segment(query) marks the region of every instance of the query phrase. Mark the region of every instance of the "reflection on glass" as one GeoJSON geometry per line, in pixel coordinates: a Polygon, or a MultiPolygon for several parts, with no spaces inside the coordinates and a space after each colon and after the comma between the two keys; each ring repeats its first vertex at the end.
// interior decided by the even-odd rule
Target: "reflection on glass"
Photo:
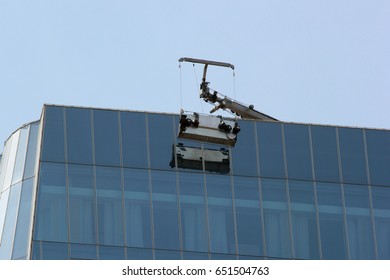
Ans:
{"type": "Polygon", "coordinates": [[[235,146],[232,150],[233,166],[233,171],[235,175],[257,176],[257,170],[256,147],[254,131],[254,121],[240,121],[241,132],[238,137],[238,140],[235,146]]]}
{"type": "Polygon", "coordinates": [[[155,247],[159,249],[164,249],[179,250],[180,248],[179,228],[178,221],[178,203],[176,187],[176,177],[174,172],[169,172],[155,171],[151,173],[152,185],[153,219],[154,217],[154,229],[155,247]]]}
{"type": "Polygon", "coordinates": [[[287,165],[288,175],[290,179],[312,179],[312,169],[310,149],[309,135],[308,130],[308,126],[306,125],[284,124],[285,139],[286,151],[287,165]]]}
{"type": "Polygon", "coordinates": [[[311,126],[311,136],[312,140],[313,152],[315,175],[316,180],[320,181],[337,182],[340,180],[339,173],[339,169],[337,149],[337,143],[336,130],[334,127],[320,126],[311,126]]]}
{"type": "Polygon", "coordinates": [[[37,148],[39,125],[39,123],[35,123],[30,125],[30,130],[28,144],[26,159],[24,174],[23,179],[26,179],[31,177],[34,176],[35,169],[36,165],[37,148]]]}
{"type": "Polygon", "coordinates": [[[68,162],[73,163],[77,163],[92,164],[92,143],[91,120],[91,110],[82,108],[66,108],[66,120],[67,142],[67,158],[68,162]]]}
{"type": "Polygon", "coordinates": [[[340,152],[342,167],[343,181],[347,183],[356,183],[367,184],[366,163],[364,147],[363,136],[363,129],[342,128],[338,128],[339,134],[340,152]]]}
{"type": "Polygon", "coordinates": [[[63,107],[49,106],[45,106],[43,137],[42,153],[41,158],[44,161],[65,162],[64,143],[64,120],[63,115],[64,109],[63,107]]]}
{"type": "Polygon", "coordinates": [[[26,153],[27,149],[28,137],[29,130],[28,127],[26,127],[20,129],[20,133],[19,140],[16,157],[15,164],[14,172],[13,173],[12,184],[13,184],[22,180],[24,169],[26,153]]]}
{"type": "Polygon", "coordinates": [[[377,244],[378,254],[379,259],[390,260],[390,202],[390,188],[384,187],[372,187],[372,196],[374,212],[375,228],[377,244]]]}
{"type": "Polygon", "coordinates": [[[93,110],[94,128],[95,159],[96,165],[120,166],[120,156],[119,133],[118,111],[100,110],[93,110]]]}
{"type": "Polygon", "coordinates": [[[95,194],[93,182],[93,173],[92,166],[74,165],[68,165],[69,198],[70,228],[70,241],[76,243],[96,244],[96,223],[95,194]]]}
{"type": "Polygon", "coordinates": [[[0,259],[11,259],[13,243],[13,237],[16,225],[17,219],[18,204],[19,204],[21,189],[21,182],[10,188],[9,200],[5,218],[4,226],[4,230],[1,241],[0,252],[0,259]]]}
{"type": "Polygon", "coordinates": [[[321,239],[322,251],[323,259],[347,259],[345,235],[345,228],[343,214],[342,201],[341,188],[340,184],[321,183],[317,183],[317,192],[321,239]]]}
{"type": "Polygon", "coordinates": [[[97,198],[98,222],[98,229],[99,243],[105,245],[117,245],[119,246],[124,245],[124,225],[123,214],[122,199],[121,176],[119,168],[105,167],[96,167],[96,176],[97,198]]]}
{"type": "Polygon", "coordinates": [[[181,258],[180,251],[176,251],[162,250],[155,250],[155,259],[158,260],[180,260],[181,258]]]}
{"type": "Polygon", "coordinates": [[[123,165],[127,167],[148,168],[147,155],[146,125],[145,118],[145,113],[122,112],[120,113],[121,123],[122,147],[123,161],[123,165]]]}
{"type": "Polygon", "coordinates": [[[289,183],[289,187],[292,222],[294,251],[295,257],[299,259],[320,259],[316,214],[314,199],[314,191],[312,182],[302,181],[294,181],[292,180],[287,183],[289,183]]]}
{"type": "Polygon", "coordinates": [[[153,260],[153,256],[152,249],[134,248],[128,248],[127,251],[127,259],[130,260],[153,260]]]}
{"type": "Polygon", "coordinates": [[[68,249],[68,243],[62,243],[46,242],[42,242],[41,247],[42,253],[41,258],[45,260],[66,260],[69,258],[68,249]]]}
{"type": "Polygon", "coordinates": [[[230,176],[212,175],[207,175],[206,180],[208,203],[209,227],[210,233],[211,253],[223,253],[236,254],[236,244],[234,226],[232,192],[230,178],[230,176]]]}
{"type": "Polygon", "coordinates": [[[28,241],[30,227],[31,207],[33,187],[33,178],[28,180],[24,181],[22,186],[21,195],[19,206],[17,222],[13,251],[12,258],[13,259],[25,258],[27,255],[28,248],[29,239],[28,241]]]}
{"type": "Polygon", "coordinates": [[[35,221],[35,240],[55,241],[66,242],[68,241],[68,215],[67,206],[66,189],[65,168],[65,164],[45,163],[41,163],[40,176],[40,182],[38,188],[38,197],[35,221]]]}
{"type": "Polygon", "coordinates": [[[124,171],[124,180],[125,202],[126,237],[127,245],[126,246],[152,248],[151,229],[150,197],[149,188],[148,174],[147,170],[137,169],[126,169],[124,171]]]}
{"type": "Polygon", "coordinates": [[[171,169],[170,164],[172,157],[172,147],[174,143],[173,132],[173,120],[171,115],[153,114],[148,114],[149,134],[150,156],[150,162],[151,168],[162,169],[171,169]]]}
{"type": "Polygon", "coordinates": [[[282,132],[280,123],[266,122],[257,122],[257,129],[259,145],[260,171],[261,176],[266,177],[280,178],[284,178],[285,176],[284,160],[283,151],[282,132]]]}
{"type": "Polygon", "coordinates": [[[369,165],[371,184],[376,185],[383,185],[390,186],[390,131],[370,130],[366,130],[367,150],[369,165]]]}
{"type": "Polygon", "coordinates": [[[291,258],[290,230],[289,223],[287,199],[286,184],[284,180],[262,179],[261,183],[262,185],[262,191],[265,234],[266,244],[267,256],[279,258],[291,258]]]}
{"type": "Polygon", "coordinates": [[[238,249],[238,253],[242,255],[264,255],[263,248],[262,219],[260,214],[259,189],[258,180],[257,178],[241,177],[234,177],[234,187],[235,199],[236,215],[237,227],[238,249]]]}
{"type": "Polygon", "coordinates": [[[344,192],[346,211],[347,216],[348,234],[350,257],[352,259],[375,259],[372,222],[371,220],[369,200],[369,192],[367,186],[355,185],[344,185],[344,192]]]}
{"type": "Polygon", "coordinates": [[[203,175],[194,173],[183,173],[185,172],[179,174],[180,196],[181,218],[182,228],[183,250],[208,252],[208,244],[206,212],[206,207],[204,191],[203,175]]]}

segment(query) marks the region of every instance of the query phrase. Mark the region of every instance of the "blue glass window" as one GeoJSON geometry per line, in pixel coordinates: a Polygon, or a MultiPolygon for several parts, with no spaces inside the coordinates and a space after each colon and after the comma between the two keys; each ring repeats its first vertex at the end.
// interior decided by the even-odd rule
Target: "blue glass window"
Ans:
{"type": "Polygon", "coordinates": [[[119,132],[118,111],[100,110],[93,110],[94,130],[95,156],[95,161],[97,165],[120,166],[120,151],[119,132]]]}
{"type": "Polygon", "coordinates": [[[312,180],[312,169],[310,147],[308,128],[308,125],[304,125],[284,124],[285,139],[286,151],[287,165],[288,175],[290,179],[305,179],[312,180]]]}
{"type": "Polygon", "coordinates": [[[185,251],[183,253],[183,259],[186,260],[208,260],[209,258],[208,253],[193,252],[189,252],[185,251]]]}
{"type": "Polygon", "coordinates": [[[158,260],[180,260],[181,258],[180,251],[176,251],[162,250],[155,250],[155,259],[158,260]]]}
{"type": "Polygon", "coordinates": [[[70,259],[79,260],[94,260],[98,259],[97,256],[97,246],[95,245],[75,244],[70,243],[70,259]]]}
{"type": "Polygon", "coordinates": [[[37,150],[39,123],[35,123],[30,125],[30,130],[28,144],[27,151],[26,160],[23,179],[26,179],[31,177],[35,175],[36,158],[37,150]]]}
{"type": "Polygon", "coordinates": [[[176,177],[174,172],[168,172],[154,171],[151,173],[152,185],[153,215],[154,221],[154,229],[155,247],[159,249],[164,249],[179,250],[180,248],[179,228],[178,219],[178,204],[176,186],[176,177]]]}
{"type": "Polygon", "coordinates": [[[283,180],[261,179],[262,189],[263,209],[264,217],[264,228],[265,232],[267,256],[279,258],[291,258],[291,248],[289,218],[287,199],[286,182],[283,180]]]}
{"type": "Polygon", "coordinates": [[[145,113],[120,112],[121,123],[122,139],[122,143],[123,165],[127,167],[148,168],[147,153],[146,124],[145,117],[145,113]]]}
{"type": "Polygon", "coordinates": [[[170,164],[172,157],[172,148],[174,143],[173,132],[173,120],[171,115],[153,114],[148,114],[149,134],[150,158],[150,164],[151,168],[162,169],[171,169],[170,164]]]}
{"type": "Polygon", "coordinates": [[[0,254],[0,259],[11,259],[12,253],[14,234],[15,229],[17,221],[17,215],[19,202],[20,198],[21,188],[21,182],[20,182],[10,188],[9,200],[8,203],[7,210],[4,223],[4,231],[1,239],[0,254]]]}
{"type": "Polygon", "coordinates": [[[345,128],[339,128],[339,138],[341,159],[342,167],[343,181],[349,183],[356,183],[367,184],[366,162],[365,157],[364,145],[363,138],[363,130],[359,129],[345,128]]]}
{"type": "Polygon", "coordinates": [[[42,242],[41,247],[41,251],[42,251],[41,255],[41,259],[48,260],[65,260],[69,259],[68,248],[68,243],[64,243],[46,242],[42,242]]]}
{"type": "Polygon", "coordinates": [[[22,128],[21,130],[20,128],[20,133],[16,157],[14,170],[13,174],[12,183],[13,184],[22,180],[24,169],[26,152],[27,148],[28,141],[28,134],[29,130],[26,128],[22,128]]]}
{"type": "Polygon", "coordinates": [[[153,260],[153,256],[152,249],[134,248],[128,248],[127,251],[127,259],[130,260],[153,260]]]}
{"type": "Polygon", "coordinates": [[[315,175],[316,180],[321,181],[336,182],[340,182],[339,169],[337,147],[337,143],[336,130],[334,127],[318,126],[311,126],[311,132],[313,152],[315,175]]]}
{"type": "Polygon", "coordinates": [[[34,241],[32,245],[31,259],[34,260],[38,260],[42,259],[41,254],[41,241],[34,241]]]}
{"type": "Polygon", "coordinates": [[[320,259],[316,212],[314,198],[313,182],[303,181],[295,181],[291,180],[289,183],[290,203],[292,220],[293,238],[294,250],[295,258],[302,259],[320,259]]]}
{"type": "Polygon", "coordinates": [[[126,236],[127,246],[152,248],[151,231],[151,215],[150,210],[151,204],[150,199],[148,173],[147,170],[139,169],[125,169],[124,170],[124,180],[125,202],[126,236]]]}
{"type": "Polygon", "coordinates": [[[368,154],[369,168],[370,172],[371,184],[378,185],[383,185],[390,186],[390,131],[366,130],[367,150],[368,154]]]}
{"type": "Polygon", "coordinates": [[[323,259],[346,259],[347,257],[346,249],[345,230],[342,201],[341,188],[340,184],[322,183],[317,183],[317,192],[320,228],[323,259]]]}
{"type": "Polygon", "coordinates": [[[68,242],[68,218],[66,189],[65,164],[45,163],[41,163],[38,191],[37,212],[35,224],[35,240],[68,242]]]}
{"type": "Polygon", "coordinates": [[[377,242],[378,254],[378,258],[388,260],[390,259],[390,202],[390,188],[384,187],[372,187],[372,196],[374,212],[375,226],[376,238],[377,242]]]}
{"type": "Polygon", "coordinates": [[[240,175],[257,176],[257,158],[256,160],[257,153],[255,140],[254,129],[254,121],[242,121],[238,124],[241,128],[241,132],[239,133],[237,142],[235,146],[232,150],[233,166],[233,171],[235,175],[240,175]]]}
{"type": "Polygon", "coordinates": [[[124,247],[104,246],[99,246],[99,259],[102,260],[122,260],[126,259],[125,256],[125,249],[124,247]]]}
{"type": "Polygon", "coordinates": [[[257,122],[257,129],[259,145],[260,171],[261,176],[263,177],[284,178],[285,176],[284,158],[283,151],[282,132],[280,123],[264,122],[257,122]]]}
{"type": "Polygon", "coordinates": [[[236,260],[237,258],[237,256],[236,255],[228,254],[211,254],[211,260],[236,260]]]}
{"type": "Polygon", "coordinates": [[[242,177],[234,176],[234,183],[235,203],[236,211],[237,231],[238,245],[238,254],[243,255],[264,255],[263,246],[262,219],[260,210],[258,178],[242,177]]]}
{"type": "Polygon", "coordinates": [[[67,159],[69,163],[75,163],[92,164],[92,143],[91,120],[91,109],[71,108],[66,108],[66,120],[67,142],[67,159]]]}
{"type": "Polygon", "coordinates": [[[29,240],[28,240],[30,228],[31,207],[33,187],[33,179],[30,179],[23,182],[19,207],[17,223],[14,243],[12,259],[17,259],[22,258],[27,256],[27,252],[29,240]]]}
{"type": "Polygon", "coordinates": [[[375,259],[374,243],[373,238],[373,231],[370,210],[369,191],[367,186],[355,185],[344,185],[344,192],[346,211],[347,216],[348,234],[350,257],[352,259],[375,259]]]}
{"type": "Polygon", "coordinates": [[[45,106],[45,112],[43,136],[42,156],[42,160],[44,161],[65,162],[64,143],[64,120],[63,115],[64,109],[63,107],[45,106]]]}
{"type": "Polygon", "coordinates": [[[195,173],[183,173],[185,172],[179,174],[180,194],[181,218],[182,228],[183,250],[194,251],[199,251],[208,252],[208,237],[206,213],[206,207],[204,191],[203,175],[195,173]]]}
{"type": "Polygon", "coordinates": [[[121,173],[119,168],[107,167],[96,167],[97,204],[98,216],[98,229],[99,243],[103,245],[115,245],[119,246],[124,245],[124,225],[122,201],[121,173]]]}
{"type": "Polygon", "coordinates": [[[70,241],[76,243],[96,244],[96,219],[95,198],[95,194],[93,180],[93,171],[92,166],[76,165],[68,165],[69,198],[70,228],[70,241]]]}
{"type": "Polygon", "coordinates": [[[210,234],[211,252],[216,253],[223,253],[236,254],[236,244],[234,226],[233,209],[232,192],[230,176],[214,175],[207,175],[206,180],[208,203],[209,227],[210,234]]]}

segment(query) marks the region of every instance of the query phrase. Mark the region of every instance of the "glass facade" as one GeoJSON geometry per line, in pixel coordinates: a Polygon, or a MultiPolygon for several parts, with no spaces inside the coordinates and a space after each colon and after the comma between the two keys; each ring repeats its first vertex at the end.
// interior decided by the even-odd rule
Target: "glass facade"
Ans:
{"type": "Polygon", "coordinates": [[[45,106],[41,121],[20,128],[6,142],[0,162],[0,258],[5,259],[284,259],[390,259],[390,131],[248,120],[239,120],[241,130],[235,148],[177,139],[178,115],[56,106],[45,106]],[[229,151],[229,173],[209,172],[201,158],[202,169],[179,168],[172,148],[179,144],[200,149],[206,154],[208,149],[218,150],[223,148],[229,151]]]}

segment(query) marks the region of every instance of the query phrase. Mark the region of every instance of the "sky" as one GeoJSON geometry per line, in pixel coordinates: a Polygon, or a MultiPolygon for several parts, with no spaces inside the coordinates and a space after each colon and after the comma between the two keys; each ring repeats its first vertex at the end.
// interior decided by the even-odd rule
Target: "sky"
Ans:
{"type": "MultiPolygon", "coordinates": [[[[386,0],[251,0],[244,1],[228,0],[166,1],[94,0],[0,0],[0,139],[2,143],[22,124],[39,119],[43,104],[53,104],[177,113],[182,109],[207,113],[212,107],[197,98],[202,72],[202,66],[178,62],[179,57],[190,57],[227,62],[235,65],[234,75],[232,69],[210,66],[207,77],[211,87],[246,104],[253,104],[257,110],[283,121],[390,129],[390,1],[386,0]]],[[[4,149],[0,143],[0,153],[4,149]]]]}

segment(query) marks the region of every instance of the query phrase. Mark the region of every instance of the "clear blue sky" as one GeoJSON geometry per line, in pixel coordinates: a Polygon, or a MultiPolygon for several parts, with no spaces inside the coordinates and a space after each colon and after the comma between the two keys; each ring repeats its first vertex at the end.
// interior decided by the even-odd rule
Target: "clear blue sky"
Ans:
{"type": "MultiPolygon", "coordinates": [[[[39,119],[43,103],[168,112],[178,112],[180,108],[180,73],[177,59],[184,56],[230,62],[236,66],[235,79],[228,68],[210,68],[208,77],[212,87],[247,104],[254,104],[258,110],[284,121],[329,124],[390,129],[390,0],[299,0],[295,1],[267,0],[240,1],[234,0],[161,1],[97,0],[0,0],[0,142],[4,141],[21,124],[39,119]]],[[[184,108],[193,111],[202,111],[192,64],[182,63],[182,91],[184,108]]],[[[196,77],[200,82],[202,67],[195,66],[196,77]]],[[[211,109],[210,105],[202,104],[205,112],[211,109]]],[[[0,143],[0,153],[4,149],[0,143]]]]}

